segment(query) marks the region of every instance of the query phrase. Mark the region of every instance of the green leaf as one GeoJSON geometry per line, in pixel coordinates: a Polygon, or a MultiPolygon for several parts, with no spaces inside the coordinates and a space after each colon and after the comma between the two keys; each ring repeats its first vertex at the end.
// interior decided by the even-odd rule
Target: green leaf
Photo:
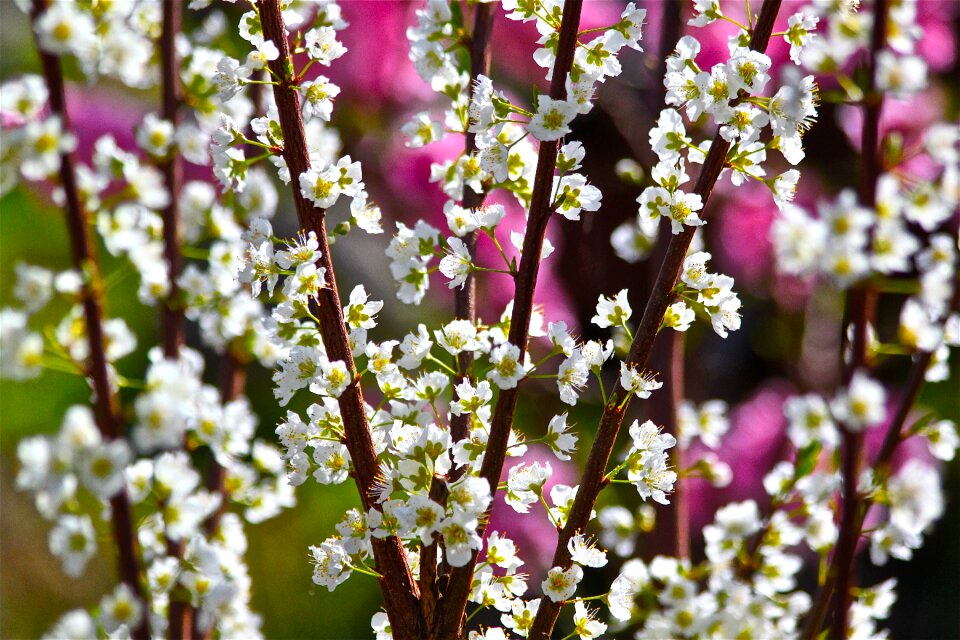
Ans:
{"type": "Polygon", "coordinates": [[[820,442],[814,441],[809,444],[798,452],[795,465],[795,478],[798,479],[810,474],[816,466],[822,446],[820,442]]]}

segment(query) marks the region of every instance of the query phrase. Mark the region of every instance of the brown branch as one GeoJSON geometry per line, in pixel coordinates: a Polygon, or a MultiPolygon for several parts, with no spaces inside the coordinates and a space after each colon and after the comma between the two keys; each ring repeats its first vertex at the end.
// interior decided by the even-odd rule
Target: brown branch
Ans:
{"type": "MultiPolygon", "coordinates": [[[[319,323],[319,330],[330,359],[342,361],[350,373],[351,382],[338,399],[345,432],[345,443],[353,462],[353,473],[364,511],[379,507],[373,495],[380,469],[364,406],[364,402],[342,312],[325,224],[325,210],[315,207],[301,192],[298,179],[310,166],[292,60],[279,0],[257,0],[265,38],[274,42],[281,55],[268,64],[279,82],[273,87],[284,141],[283,155],[290,173],[292,192],[300,225],[303,232],[315,232],[322,255],[316,264],[326,270],[328,285],[320,290],[315,310],[319,323]]],[[[385,606],[394,636],[400,640],[420,638],[422,625],[419,602],[419,591],[406,560],[401,541],[395,536],[386,539],[372,538],[372,546],[385,606]]]]}
{"type": "MultiPolygon", "coordinates": [[[[662,376],[663,388],[651,398],[649,418],[655,423],[662,426],[664,432],[674,436],[679,442],[671,452],[673,466],[679,470],[687,467],[685,447],[681,446],[678,424],[678,414],[684,393],[684,363],[685,333],[670,330],[656,343],[652,357],[655,366],[658,361],[663,363],[662,376]]],[[[690,526],[689,501],[687,495],[686,480],[678,475],[669,505],[657,505],[656,520],[659,526],[650,546],[645,552],[646,556],[664,555],[685,558],[690,558],[690,526]]]]}
{"type": "MultiPolygon", "coordinates": [[[[605,486],[604,475],[630,399],[625,397],[618,380],[605,407],[567,523],[560,533],[552,565],[568,568],[571,561],[567,545],[570,539],[586,528],[600,491],[605,486]]],[[[630,365],[641,369],[646,366],[665,312],[671,301],[671,292],[680,275],[687,251],[696,231],[696,227],[685,227],[681,233],[672,236],[655,284],[646,306],[627,359],[630,365]]],[[[722,169],[730,146],[718,133],[713,140],[693,192],[701,197],[706,214],[706,205],[722,169]]],[[[782,0],[765,0],[750,40],[750,49],[762,52],[766,49],[782,0]]],[[[543,598],[528,638],[544,640],[550,637],[563,603],[543,598]]]]}
{"type": "MultiPolygon", "coordinates": [[[[64,194],[66,219],[71,247],[73,267],[82,275],[83,283],[80,295],[87,335],[89,359],[85,366],[85,374],[91,384],[94,395],[94,411],[98,429],[104,438],[111,441],[123,438],[120,405],[110,383],[109,363],[106,358],[102,300],[104,291],[97,254],[90,235],[88,213],[81,202],[78,189],[74,153],[61,154],[59,177],[64,194]]],[[[140,579],[140,566],[130,502],[124,487],[110,499],[112,533],[118,549],[119,572],[121,580],[141,602],[146,603],[140,579]]],[[[48,89],[51,112],[59,117],[63,131],[70,131],[70,123],[65,94],[65,84],[60,57],[43,50],[36,34],[35,41],[40,56],[44,79],[48,89]]],[[[144,607],[144,614],[131,635],[136,640],[146,640],[150,635],[147,607],[144,607]]],[[[30,15],[32,25],[47,9],[46,0],[33,0],[30,15]]]]}
{"type": "MultiPolygon", "coordinates": [[[[851,589],[858,541],[863,517],[858,485],[863,453],[864,433],[851,431],[846,425],[841,425],[843,450],[841,467],[843,500],[841,524],[834,556],[836,574],[834,620],[830,637],[840,640],[845,640],[849,626],[849,611],[852,599],[851,589]]],[[[876,189],[881,169],[879,142],[879,122],[883,95],[876,90],[876,57],[884,47],[887,19],[887,0],[875,0],[868,62],[861,149],[862,159],[859,198],[861,206],[872,208],[876,206],[876,189]]],[[[844,376],[844,382],[848,384],[855,372],[867,366],[868,330],[874,296],[865,282],[853,288],[848,295],[848,306],[853,332],[850,361],[844,376]]]]}
{"type": "MultiPolygon", "coordinates": [[[[162,211],[163,227],[163,253],[168,273],[168,292],[160,307],[161,340],[164,356],[169,359],[177,359],[183,342],[183,313],[179,298],[179,278],[182,261],[179,232],[179,196],[182,179],[182,164],[179,152],[172,143],[167,156],[158,163],[169,195],[169,205],[162,211]]],[[[181,29],[181,3],[175,0],[164,0],[162,12],[162,29],[159,44],[161,63],[161,119],[171,123],[176,130],[180,100],[180,87],[178,61],[175,40],[181,29]]],[[[181,599],[171,598],[168,608],[168,635],[171,640],[181,640],[192,636],[194,612],[189,603],[181,599]]],[[[174,557],[183,558],[184,544],[167,539],[168,554],[174,557]]]]}
{"type": "MultiPolygon", "coordinates": [[[[541,142],[519,270],[515,277],[515,294],[508,341],[520,349],[522,361],[526,352],[533,302],[545,232],[552,210],[550,200],[560,141],[541,142]]],[[[481,465],[480,476],[486,480],[494,495],[504,462],[520,385],[514,388],[499,391],[485,454],[481,465]]],[[[437,637],[444,638],[462,636],[466,604],[471,588],[478,553],[474,553],[468,564],[451,570],[449,585],[442,602],[437,637]]],[[[565,0],[549,96],[554,99],[566,99],[565,81],[572,67],[582,4],[582,0],[565,0]]],[[[480,525],[481,536],[485,527],[485,518],[480,525]]]]}
{"type": "MultiPolygon", "coordinates": [[[[164,356],[171,359],[177,358],[183,341],[183,311],[179,296],[179,279],[181,267],[179,196],[183,173],[181,155],[172,145],[168,157],[159,163],[170,199],[168,206],[162,212],[163,226],[164,258],[168,269],[169,289],[165,300],[161,306],[161,331],[164,356]]],[[[176,48],[176,37],[181,29],[181,19],[182,3],[177,0],[163,0],[162,32],[160,42],[162,99],[161,118],[177,127],[180,96],[179,63],[176,48]]]]}
{"type": "MultiPolygon", "coordinates": [[[[490,2],[476,5],[470,42],[470,84],[468,90],[472,92],[475,82],[480,75],[490,75],[491,59],[490,43],[494,20],[494,7],[490,2]]],[[[438,611],[439,587],[437,580],[437,558],[439,546],[438,535],[432,543],[422,548],[420,586],[423,615],[427,625],[431,626],[438,611]]],[[[463,286],[455,292],[455,318],[476,323],[476,275],[470,271],[463,286]]],[[[474,360],[472,352],[463,352],[457,356],[457,373],[453,382],[453,401],[459,399],[455,386],[470,378],[469,372],[474,360]]],[[[451,441],[456,442],[469,437],[470,415],[465,413],[450,417],[451,441]]],[[[482,206],[486,195],[485,189],[478,193],[464,184],[461,205],[467,209],[476,209],[482,206]]],[[[446,484],[438,478],[433,479],[429,496],[440,504],[445,504],[447,491],[446,484]]],[[[462,237],[470,256],[476,257],[478,233],[475,229],[462,237]]],[[[464,155],[468,157],[476,151],[476,134],[468,131],[465,137],[464,155]]],[[[466,466],[452,468],[447,481],[454,482],[462,476],[466,466]]],[[[451,569],[445,560],[441,571],[445,574],[451,569]]]]}

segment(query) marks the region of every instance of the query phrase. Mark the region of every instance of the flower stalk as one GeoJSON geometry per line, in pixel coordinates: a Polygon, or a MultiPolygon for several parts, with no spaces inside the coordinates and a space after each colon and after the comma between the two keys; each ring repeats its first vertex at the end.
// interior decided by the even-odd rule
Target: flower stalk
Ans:
{"type": "MultiPolygon", "coordinates": [[[[566,526],[560,532],[552,566],[566,568],[572,563],[567,543],[572,537],[585,530],[600,491],[605,486],[604,475],[630,400],[618,381],[609,395],[566,526]]],[[[680,275],[685,257],[697,228],[686,226],[680,233],[672,236],[626,360],[629,366],[642,370],[646,367],[665,312],[673,298],[672,291],[680,275]]],[[[718,132],[712,143],[693,191],[706,204],[724,166],[730,143],[723,139],[718,132]]],[[[751,36],[750,48],[761,53],[766,49],[782,0],[765,0],[751,36]]],[[[539,609],[528,638],[545,639],[550,637],[563,603],[544,598],[539,609]]]]}
{"type": "MultiPolygon", "coordinates": [[[[470,86],[472,91],[479,76],[490,74],[491,60],[490,43],[494,19],[494,6],[486,2],[476,5],[470,42],[470,86]]],[[[439,595],[436,562],[440,542],[435,539],[433,543],[422,548],[420,589],[425,622],[431,624],[438,610],[439,595]]],[[[471,270],[467,275],[464,285],[455,292],[455,319],[476,323],[476,281],[475,272],[471,270]]],[[[453,401],[459,400],[455,387],[468,378],[474,356],[473,352],[466,351],[458,354],[456,374],[453,379],[453,401]]],[[[450,417],[451,440],[456,442],[469,437],[470,414],[462,413],[450,417]]],[[[479,193],[465,185],[463,190],[462,205],[465,209],[476,209],[482,206],[485,198],[485,191],[479,193]]],[[[446,501],[446,485],[435,477],[431,487],[431,498],[442,504],[446,501]]],[[[473,229],[462,238],[470,256],[475,258],[479,231],[473,229]]],[[[469,156],[477,150],[475,133],[468,131],[465,137],[464,155],[469,156]]],[[[454,466],[450,471],[449,478],[451,482],[460,478],[466,468],[454,466]]],[[[442,570],[446,574],[450,568],[445,561],[442,570]]]]}
{"type": "MultiPolygon", "coordinates": [[[[317,266],[326,269],[328,285],[320,289],[314,312],[319,323],[319,330],[330,359],[342,361],[350,374],[351,382],[343,391],[338,400],[345,431],[345,443],[354,465],[354,476],[364,511],[378,506],[373,494],[380,471],[365,410],[363,397],[343,317],[330,250],[325,222],[325,210],[315,207],[298,189],[298,177],[310,168],[299,97],[291,72],[293,68],[287,35],[279,0],[259,0],[258,7],[265,38],[274,42],[280,55],[269,63],[270,70],[279,81],[273,88],[284,142],[283,157],[290,171],[292,190],[299,223],[303,231],[315,233],[322,253],[317,266]]],[[[419,601],[419,590],[408,565],[400,540],[394,536],[385,539],[373,538],[372,544],[386,609],[395,638],[420,638],[422,626],[419,601]]]]}
{"type": "MultiPolygon", "coordinates": [[[[550,200],[560,141],[540,143],[534,183],[519,269],[515,276],[515,294],[508,341],[520,349],[521,363],[526,351],[541,254],[548,221],[552,212],[550,200]]],[[[501,390],[496,403],[486,450],[479,475],[487,481],[491,489],[491,495],[495,493],[504,462],[519,392],[519,387],[501,390]]],[[[443,638],[462,635],[466,605],[470,592],[477,555],[475,552],[468,563],[451,571],[448,589],[444,595],[437,636],[443,638]]],[[[565,0],[549,96],[559,101],[566,97],[566,79],[572,67],[583,0],[565,0]]],[[[480,534],[484,529],[486,524],[480,523],[480,534]]]]}
{"type": "MultiPolygon", "coordinates": [[[[169,197],[169,205],[162,211],[163,225],[164,259],[168,269],[169,288],[167,298],[161,308],[162,346],[166,358],[177,358],[184,340],[183,315],[178,283],[182,261],[180,234],[179,196],[183,178],[182,156],[175,148],[160,164],[169,197]]],[[[162,34],[160,39],[162,100],[161,109],[161,118],[176,127],[179,119],[180,93],[179,63],[176,48],[176,36],[181,31],[182,4],[178,2],[163,2],[162,34]]]]}
{"type": "MultiPolygon", "coordinates": [[[[852,596],[851,590],[857,545],[863,517],[858,485],[863,454],[864,433],[852,431],[843,424],[842,483],[843,502],[841,523],[835,555],[836,575],[836,597],[831,638],[842,640],[847,637],[852,596]]],[[[882,94],[876,90],[877,56],[884,47],[888,16],[888,0],[875,0],[868,62],[861,144],[861,180],[859,198],[861,206],[875,209],[877,184],[881,170],[879,142],[879,122],[882,105],[882,94]]],[[[851,354],[849,364],[843,378],[847,384],[855,372],[867,365],[868,327],[875,296],[866,283],[852,289],[847,296],[852,328],[851,354]]]]}
{"type": "MultiPolygon", "coordinates": [[[[74,153],[66,152],[60,156],[59,179],[62,190],[73,265],[83,282],[80,294],[89,352],[89,359],[85,366],[85,374],[93,389],[95,422],[105,440],[116,440],[123,437],[120,407],[110,379],[110,366],[107,360],[103,315],[103,296],[104,290],[97,253],[91,238],[89,216],[80,199],[74,153]]],[[[145,602],[131,505],[125,488],[110,499],[112,533],[117,546],[120,579],[141,602],[145,602]]],[[[38,38],[36,42],[41,61],[43,76],[48,89],[51,111],[59,117],[64,131],[70,130],[69,114],[66,102],[65,83],[60,57],[44,50],[38,38]]],[[[145,611],[137,626],[131,630],[131,637],[137,640],[145,640],[150,637],[149,618],[145,611]]],[[[30,16],[32,24],[47,10],[47,1],[33,0],[30,16]]]]}

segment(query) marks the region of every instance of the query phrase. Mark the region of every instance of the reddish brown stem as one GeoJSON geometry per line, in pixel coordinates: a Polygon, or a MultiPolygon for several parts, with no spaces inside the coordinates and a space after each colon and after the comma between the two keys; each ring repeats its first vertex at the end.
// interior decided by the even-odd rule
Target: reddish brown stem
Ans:
{"type": "MultiPolygon", "coordinates": [[[[604,477],[630,398],[625,396],[622,388],[617,382],[605,407],[567,523],[560,533],[552,565],[568,568],[571,562],[567,544],[572,537],[586,528],[600,491],[606,483],[604,477]]],[[[665,312],[672,298],[672,290],[679,277],[687,251],[696,231],[696,227],[685,227],[681,233],[672,236],[655,284],[636,332],[627,360],[631,366],[642,369],[646,366],[665,312]]],[[[714,138],[693,192],[701,197],[706,215],[706,205],[722,169],[730,146],[718,133],[714,138]]],[[[750,40],[750,49],[762,52],[766,49],[782,0],[765,0],[750,40]]],[[[544,640],[550,637],[563,603],[543,598],[528,638],[544,640]]]]}
{"type": "MultiPolygon", "coordinates": [[[[175,149],[159,165],[164,177],[170,201],[162,213],[163,223],[164,257],[168,270],[169,288],[166,301],[161,307],[162,342],[165,358],[176,358],[183,343],[183,310],[181,306],[178,280],[181,268],[179,197],[182,180],[182,161],[180,152],[175,149]]],[[[176,36],[180,32],[182,4],[179,0],[164,0],[162,31],[160,42],[162,101],[161,118],[177,127],[180,96],[179,64],[176,49],[176,36]]]]}
{"type": "MultiPolygon", "coordinates": [[[[274,42],[281,55],[268,64],[279,83],[273,86],[284,143],[283,155],[290,173],[292,192],[300,225],[303,232],[315,232],[322,255],[317,264],[325,270],[328,285],[320,290],[315,310],[321,335],[329,358],[333,361],[342,361],[350,373],[351,382],[338,399],[345,432],[345,443],[352,460],[354,477],[364,511],[379,506],[374,496],[375,487],[380,470],[364,406],[364,402],[343,316],[325,223],[325,210],[317,208],[300,192],[299,176],[310,168],[298,93],[293,75],[293,65],[279,0],[258,0],[258,6],[265,38],[274,42]]],[[[422,626],[418,587],[408,566],[400,540],[396,536],[385,539],[373,538],[372,546],[385,606],[395,638],[399,640],[420,638],[422,626]]]]}
{"type": "MultiPolygon", "coordinates": [[[[515,294],[508,341],[520,349],[522,359],[526,351],[541,253],[546,229],[552,210],[550,199],[560,141],[540,143],[535,178],[519,270],[515,277],[515,294]]],[[[503,465],[520,387],[500,391],[496,404],[486,451],[481,465],[480,476],[486,480],[494,495],[503,465]]],[[[477,555],[475,552],[470,562],[451,571],[448,589],[444,596],[436,636],[442,638],[462,636],[466,603],[470,592],[477,555]]],[[[565,81],[572,67],[583,0],[565,0],[550,91],[550,98],[563,100],[566,96],[565,81]]],[[[485,519],[480,526],[481,536],[485,528],[485,519]]]]}
{"type": "MultiPolygon", "coordinates": [[[[61,155],[59,177],[65,200],[65,212],[71,248],[73,267],[83,276],[83,285],[80,296],[87,336],[89,359],[85,366],[85,374],[91,384],[94,395],[94,411],[98,429],[106,440],[121,439],[122,424],[119,403],[110,383],[109,364],[106,359],[103,320],[103,286],[97,254],[90,235],[88,213],[81,204],[76,177],[75,160],[72,152],[61,155]]],[[[112,533],[117,546],[120,578],[141,602],[146,602],[140,580],[140,565],[130,503],[125,488],[110,499],[112,533]]],[[[65,96],[65,84],[60,57],[44,51],[37,39],[36,44],[40,56],[44,79],[48,89],[51,112],[60,118],[63,131],[70,131],[70,122],[65,96]]],[[[149,622],[145,607],[144,614],[131,636],[137,640],[145,640],[150,637],[149,622]]],[[[30,22],[34,23],[47,8],[46,0],[33,0],[30,22]]]]}
{"type": "MultiPolygon", "coordinates": [[[[159,164],[169,196],[169,205],[162,211],[163,227],[163,251],[168,273],[169,289],[160,309],[161,340],[164,356],[170,359],[177,359],[183,342],[183,314],[179,299],[179,278],[182,260],[179,233],[179,196],[182,179],[182,165],[179,152],[172,145],[168,155],[159,164]]],[[[175,40],[181,28],[181,3],[176,0],[164,0],[162,12],[162,29],[159,43],[161,62],[161,118],[177,127],[180,96],[179,68],[175,40]]],[[[172,598],[168,608],[168,635],[171,640],[179,640],[192,637],[194,611],[187,601],[172,598]]],[[[168,540],[168,552],[175,557],[183,557],[183,544],[168,540]]]]}
{"type": "MultiPolygon", "coordinates": [[[[834,553],[837,579],[834,618],[831,637],[837,640],[845,640],[849,626],[849,612],[852,599],[851,589],[857,548],[863,515],[861,501],[857,486],[861,467],[864,436],[862,432],[854,432],[841,424],[843,449],[841,466],[843,499],[842,516],[837,545],[834,553]]],[[[879,142],[879,122],[883,95],[876,90],[877,55],[884,47],[887,19],[887,0],[875,0],[868,62],[861,149],[862,159],[859,198],[861,206],[874,209],[876,203],[876,189],[881,169],[879,142]]],[[[849,366],[845,372],[844,381],[848,384],[854,373],[867,365],[868,327],[873,296],[867,284],[855,286],[847,297],[853,334],[849,366]]]]}
{"type": "MultiPolygon", "coordinates": [[[[473,30],[470,42],[470,92],[479,76],[490,74],[491,52],[489,47],[494,21],[493,4],[485,3],[476,6],[473,18],[473,30]]],[[[439,592],[436,568],[439,543],[436,538],[432,544],[423,547],[421,554],[421,568],[420,591],[424,618],[428,626],[432,626],[438,610],[439,592]]],[[[476,322],[476,282],[474,272],[469,272],[463,286],[455,292],[455,317],[472,322],[476,322]]],[[[454,380],[453,401],[458,400],[456,386],[468,378],[474,358],[472,352],[463,352],[457,356],[457,374],[454,380]]],[[[451,440],[457,442],[469,437],[470,415],[463,413],[450,418],[451,440]]],[[[477,192],[464,184],[461,205],[468,210],[482,207],[486,191],[477,192]]],[[[446,501],[446,485],[438,478],[434,478],[431,488],[431,498],[443,505],[446,501]]],[[[464,236],[463,240],[471,256],[476,256],[478,231],[471,231],[464,236]]],[[[476,133],[466,132],[464,153],[468,157],[476,151],[476,133]]],[[[465,467],[454,467],[449,474],[449,481],[454,482],[462,476],[465,467]]],[[[449,567],[444,560],[443,573],[449,572],[449,567]]]]}
{"type": "MultiPolygon", "coordinates": [[[[672,464],[677,470],[685,468],[685,449],[681,444],[677,418],[683,395],[685,333],[670,330],[657,341],[652,358],[654,362],[663,361],[663,388],[651,398],[649,418],[678,440],[678,444],[671,452],[672,464]]],[[[689,507],[684,478],[677,477],[669,505],[657,505],[656,520],[658,527],[648,556],[665,555],[683,558],[690,558],[690,538],[689,507]]]]}

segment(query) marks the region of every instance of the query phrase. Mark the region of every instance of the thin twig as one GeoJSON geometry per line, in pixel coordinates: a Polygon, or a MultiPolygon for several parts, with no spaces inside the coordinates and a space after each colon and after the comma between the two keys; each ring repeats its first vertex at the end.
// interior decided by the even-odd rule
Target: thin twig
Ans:
{"type": "MultiPolygon", "coordinates": [[[[861,497],[857,488],[863,453],[864,433],[851,431],[846,425],[841,425],[843,450],[841,467],[843,500],[842,516],[837,545],[834,553],[836,576],[834,622],[830,635],[837,640],[845,640],[849,626],[849,611],[852,599],[851,590],[856,552],[862,518],[861,497]]],[[[876,204],[876,190],[881,168],[879,141],[879,122],[883,96],[876,88],[877,55],[884,47],[887,19],[887,0],[875,0],[873,22],[868,62],[861,150],[862,157],[859,199],[862,206],[873,209],[876,204]]],[[[854,373],[867,365],[868,329],[871,308],[874,297],[866,283],[853,288],[847,295],[853,334],[850,361],[844,376],[845,383],[849,383],[854,373]]]]}
{"type": "MultiPolygon", "coordinates": [[[[328,285],[320,290],[315,310],[319,323],[319,330],[330,359],[343,362],[351,376],[351,382],[338,398],[345,434],[345,443],[353,463],[353,473],[364,511],[378,507],[374,492],[380,469],[365,410],[363,397],[342,313],[325,222],[325,210],[316,207],[301,193],[298,177],[310,167],[298,92],[292,74],[293,66],[279,0],[258,0],[258,7],[265,38],[274,42],[281,54],[268,65],[279,82],[273,88],[284,141],[283,156],[290,172],[292,192],[300,226],[306,232],[315,232],[322,253],[317,266],[325,269],[328,285]]],[[[408,565],[401,542],[395,535],[385,539],[373,538],[371,542],[385,606],[395,638],[402,640],[420,638],[422,623],[419,602],[419,590],[408,565]]]]}
{"type": "MultiPolygon", "coordinates": [[[[571,561],[567,545],[572,537],[586,528],[600,491],[605,485],[604,474],[630,401],[617,381],[605,407],[567,523],[560,533],[552,565],[567,568],[571,561]]],[[[672,236],[658,276],[633,341],[627,360],[631,366],[641,369],[646,366],[665,312],[671,300],[671,292],[681,272],[684,260],[697,227],[685,227],[681,233],[672,236]]],[[[718,133],[713,141],[694,189],[704,204],[704,210],[724,164],[730,145],[718,133]]],[[[762,52],[766,49],[782,0],[765,0],[750,40],[750,49],[762,52]]],[[[563,603],[543,598],[528,638],[544,640],[550,637],[563,603]]]]}
{"type": "MultiPolygon", "coordinates": [[[[479,76],[490,74],[491,60],[490,43],[494,20],[494,6],[488,2],[476,6],[473,18],[473,30],[470,41],[470,92],[479,76]]],[[[420,581],[421,601],[425,620],[430,627],[438,611],[439,587],[437,580],[437,559],[439,542],[436,537],[431,544],[423,547],[421,555],[421,577],[420,581]]],[[[475,274],[470,271],[463,286],[455,292],[455,315],[457,319],[466,320],[476,323],[476,283],[475,274]]],[[[469,378],[469,374],[474,358],[472,352],[463,352],[457,356],[457,372],[453,384],[453,401],[458,400],[456,386],[469,378]]],[[[451,441],[457,442],[469,437],[470,416],[466,412],[450,417],[451,441]]],[[[485,189],[478,192],[464,184],[461,205],[467,209],[476,209],[482,206],[486,195],[485,189]]],[[[430,489],[431,498],[442,504],[446,503],[446,484],[438,478],[434,478],[430,489]]],[[[476,258],[478,232],[474,230],[464,235],[463,240],[471,257],[476,258]]],[[[468,131],[465,137],[464,155],[469,158],[476,150],[476,134],[468,131]]],[[[449,481],[454,482],[462,476],[466,466],[455,467],[450,470],[449,481]]],[[[449,566],[444,560],[443,573],[449,572],[449,566]]]]}
{"type": "MultiPolygon", "coordinates": [[[[168,156],[159,163],[169,197],[169,203],[162,212],[163,228],[163,252],[168,274],[168,293],[160,308],[161,342],[165,359],[178,359],[183,340],[183,313],[179,298],[179,278],[182,259],[179,232],[179,196],[182,179],[182,165],[180,153],[172,144],[168,156]]],[[[175,130],[179,120],[180,90],[179,68],[176,47],[176,38],[181,28],[181,2],[167,0],[163,2],[161,35],[159,43],[161,62],[161,118],[173,125],[175,130]]],[[[194,612],[188,601],[172,597],[168,607],[168,633],[170,640],[181,640],[192,636],[194,612]]],[[[174,557],[183,558],[184,542],[167,539],[168,554],[174,557]]]]}
{"type": "MultiPolygon", "coordinates": [[[[515,279],[515,294],[508,341],[520,349],[522,361],[526,352],[533,302],[545,232],[552,211],[550,200],[560,141],[541,142],[519,270],[515,279]]],[[[514,388],[500,391],[496,404],[486,450],[479,475],[486,480],[494,495],[504,462],[520,385],[514,388]]],[[[465,566],[453,569],[450,574],[449,585],[442,602],[437,637],[443,638],[462,636],[466,604],[471,588],[477,553],[470,560],[465,566]]],[[[550,98],[563,100],[566,96],[565,81],[572,67],[583,0],[565,0],[550,91],[550,98]]],[[[485,518],[480,525],[481,536],[485,527],[485,518]]]]}
{"type": "MultiPolygon", "coordinates": [[[[74,268],[82,275],[83,283],[80,296],[83,309],[89,355],[85,373],[92,386],[94,394],[94,411],[98,429],[104,438],[111,441],[123,438],[120,405],[110,383],[109,364],[106,357],[102,299],[103,287],[97,254],[90,236],[88,212],[84,209],[79,196],[73,152],[61,155],[59,177],[65,200],[65,211],[74,268]]],[[[126,489],[122,488],[110,501],[113,537],[117,545],[120,579],[141,602],[145,601],[131,507],[126,489]]],[[[65,95],[65,84],[60,57],[43,50],[35,34],[52,113],[59,117],[64,131],[71,130],[65,95]]],[[[136,640],[145,640],[150,637],[149,618],[145,606],[144,613],[131,635],[136,640]]],[[[33,0],[31,11],[31,23],[35,23],[47,8],[46,0],[33,0]]]]}
{"type": "MultiPolygon", "coordinates": [[[[179,298],[179,280],[181,266],[179,197],[183,174],[181,155],[175,148],[159,165],[163,175],[170,200],[168,206],[162,211],[163,227],[164,257],[168,270],[169,290],[161,309],[162,344],[165,357],[172,359],[179,357],[179,348],[183,343],[183,310],[179,298]]],[[[180,87],[179,66],[176,48],[176,38],[181,29],[182,2],[167,0],[163,2],[162,32],[160,42],[162,101],[161,118],[177,127],[180,101],[180,87]]]]}

